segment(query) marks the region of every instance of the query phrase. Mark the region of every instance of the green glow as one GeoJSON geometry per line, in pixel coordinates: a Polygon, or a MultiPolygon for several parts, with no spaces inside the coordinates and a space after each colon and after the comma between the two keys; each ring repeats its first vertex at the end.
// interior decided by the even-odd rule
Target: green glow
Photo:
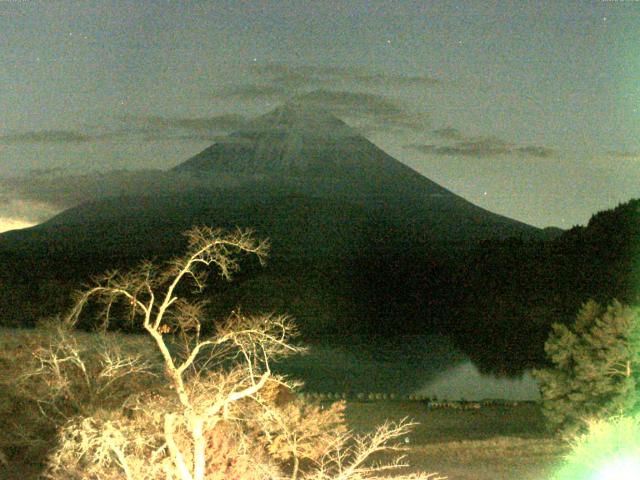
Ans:
{"type": "Polygon", "coordinates": [[[572,451],[567,455],[565,465],[558,471],[552,480],[623,480],[640,479],[640,415],[633,416],[622,416],[594,422],[589,427],[589,431],[574,441],[572,451]]]}
{"type": "Polygon", "coordinates": [[[627,457],[622,457],[605,465],[596,475],[595,480],[636,480],[640,479],[640,459],[627,457]]]}

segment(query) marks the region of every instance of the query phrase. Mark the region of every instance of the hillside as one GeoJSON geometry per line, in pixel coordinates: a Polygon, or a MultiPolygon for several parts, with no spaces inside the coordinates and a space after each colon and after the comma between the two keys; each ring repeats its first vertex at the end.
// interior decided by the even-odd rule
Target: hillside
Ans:
{"type": "Polygon", "coordinates": [[[635,199],[608,210],[596,213],[585,226],[577,226],[548,241],[525,241],[514,239],[485,241],[469,252],[454,276],[459,287],[450,302],[459,318],[465,318],[452,331],[459,339],[460,346],[480,364],[489,367],[502,364],[507,371],[513,366],[538,363],[544,358],[543,345],[553,322],[569,323],[573,321],[580,306],[590,298],[605,304],[617,299],[624,303],[633,304],[640,302],[640,199],[635,199]]]}
{"type": "Polygon", "coordinates": [[[185,187],[175,191],[107,197],[75,206],[38,226],[1,235],[0,254],[4,260],[6,281],[12,285],[11,305],[2,305],[18,323],[34,321],[37,316],[63,304],[69,287],[104,269],[130,265],[143,258],[166,258],[182,249],[181,232],[198,223],[224,228],[252,228],[260,238],[269,238],[272,245],[270,266],[258,271],[248,264],[236,284],[215,286],[224,292],[215,314],[239,301],[247,309],[283,310],[297,316],[308,335],[332,332],[418,331],[428,328],[433,317],[447,315],[438,288],[446,288],[450,260],[478,241],[512,237],[535,238],[547,235],[541,230],[481,209],[397,161],[330,113],[293,102],[260,117],[166,173],[185,187]],[[15,304],[27,302],[31,315],[18,314],[15,304]],[[432,288],[424,290],[425,279],[432,288]],[[188,188],[190,176],[195,187],[188,188]]]}

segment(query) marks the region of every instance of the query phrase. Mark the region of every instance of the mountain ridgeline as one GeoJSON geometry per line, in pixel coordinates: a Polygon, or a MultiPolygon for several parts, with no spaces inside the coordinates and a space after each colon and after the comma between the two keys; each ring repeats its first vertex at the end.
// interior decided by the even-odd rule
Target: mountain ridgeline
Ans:
{"type": "MultiPolygon", "coordinates": [[[[249,123],[243,128],[211,146],[192,158],[174,168],[174,171],[202,176],[244,178],[253,183],[252,188],[276,190],[319,200],[328,204],[339,203],[366,211],[372,223],[393,223],[406,228],[405,236],[435,242],[455,242],[491,238],[502,238],[514,235],[535,235],[536,229],[516,221],[493,214],[474,205],[457,196],[391,157],[333,115],[301,104],[288,104],[249,123]]],[[[308,230],[315,229],[311,223],[308,230]]]]}
{"type": "Polygon", "coordinates": [[[583,302],[593,299],[604,305],[615,299],[627,304],[640,305],[640,199],[635,199],[619,205],[613,209],[595,213],[586,226],[576,226],[556,238],[545,241],[514,239],[482,241],[465,255],[465,264],[457,270],[458,297],[451,302],[460,318],[466,319],[456,326],[456,335],[464,349],[479,365],[491,370],[501,364],[506,372],[528,360],[532,366],[538,364],[543,358],[543,345],[553,323],[572,323],[583,302]],[[491,348],[487,348],[487,340],[492,338],[491,348]]]}
{"type": "Polygon", "coordinates": [[[626,213],[596,216],[588,226],[563,233],[539,229],[479,208],[392,158],[333,115],[299,104],[288,104],[258,118],[166,173],[167,178],[197,178],[189,188],[170,191],[149,189],[134,195],[109,197],[78,205],[35,227],[0,235],[0,258],[3,262],[0,316],[6,324],[31,324],[40,316],[52,314],[68,306],[68,293],[92,275],[109,268],[126,268],[145,258],[162,261],[184,250],[183,231],[198,223],[223,228],[253,228],[257,237],[269,237],[273,249],[266,269],[247,261],[233,283],[215,281],[205,293],[212,300],[209,314],[213,320],[238,307],[246,311],[277,311],[295,316],[306,339],[331,334],[403,335],[438,331],[452,335],[487,370],[517,370],[542,360],[542,344],[552,321],[569,319],[582,301],[590,297],[633,297],[635,285],[628,282],[635,267],[630,258],[637,259],[638,201],[618,207],[626,213]],[[591,272],[598,268],[619,282],[594,281],[591,272]],[[620,214],[632,226],[608,225],[620,221],[620,214]]]}

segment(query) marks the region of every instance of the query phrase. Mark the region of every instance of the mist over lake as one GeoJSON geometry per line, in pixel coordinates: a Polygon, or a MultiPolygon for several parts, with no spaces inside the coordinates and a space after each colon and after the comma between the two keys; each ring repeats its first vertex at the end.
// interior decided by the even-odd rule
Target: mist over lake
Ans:
{"type": "Polygon", "coordinates": [[[309,353],[282,360],[276,367],[276,371],[304,381],[305,390],[312,392],[343,393],[353,394],[375,392],[402,395],[416,394],[450,400],[480,400],[485,399],[534,400],[539,398],[538,386],[528,371],[520,377],[508,378],[482,374],[469,358],[453,345],[452,341],[441,335],[413,335],[404,337],[362,336],[325,337],[309,346],[309,353]]]}

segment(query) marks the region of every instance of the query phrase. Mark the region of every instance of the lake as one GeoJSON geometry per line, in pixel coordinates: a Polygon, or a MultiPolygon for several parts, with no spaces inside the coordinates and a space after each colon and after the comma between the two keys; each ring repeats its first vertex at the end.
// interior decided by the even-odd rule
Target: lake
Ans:
{"type": "Polygon", "coordinates": [[[484,399],[535,400],[539,399],[538,385],[529,372],[518,378],[508,378],[481,374],[469,358],[456,348],[448,338],[440,335],[421,335],[389,338],[378,336],[323,337],[309,345],[309,352],[305,355],[298,355],[279,362],[273,370],[305,382],[305,390],[312,392],[337,393],[347,392],[351,394],[375,392],[403,395],[416,394],[450,400],[480,400],[484,399]]]}

